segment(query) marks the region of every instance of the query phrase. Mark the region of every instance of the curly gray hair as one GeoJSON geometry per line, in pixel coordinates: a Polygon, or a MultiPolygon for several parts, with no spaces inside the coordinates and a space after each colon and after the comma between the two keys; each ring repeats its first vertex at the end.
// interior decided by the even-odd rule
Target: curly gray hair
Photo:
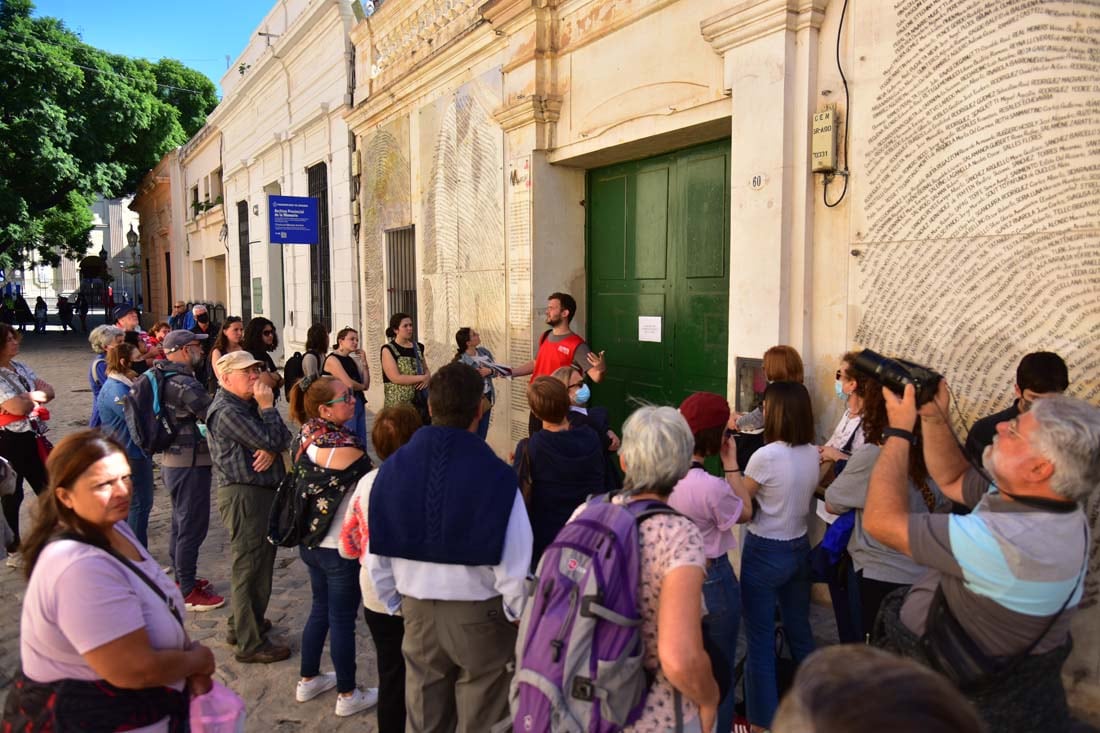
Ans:
{"type": "Polygon", "coordinates": [[[89,335],[88,340],[94,353],[105,353],[108,348],[113,344],[118,337],[124,335],[123,330],[115,326],[106,324],[95,327],[89,335]]]}
{"type": "Polygon", "coordinates": [[[1055,395],[1036,400],[1031,410],[1038,425],[1031,435],[1032,448],[1053,463],[1054,471],[1050,486],[1053,491],[1068,499],[1085,502],[1100,484],[1100,408],[1082,400],[1063,395],[1055,395]]]}

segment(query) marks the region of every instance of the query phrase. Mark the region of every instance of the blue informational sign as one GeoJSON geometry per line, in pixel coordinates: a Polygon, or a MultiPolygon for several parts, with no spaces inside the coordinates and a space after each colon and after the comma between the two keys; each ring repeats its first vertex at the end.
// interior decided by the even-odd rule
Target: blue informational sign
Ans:
{"type": "Polygon", "coordinates": [[[271,244],[300,244],[317,245],[319,237],[317,199],[307,197],[268,195],[269,224],[269,236],[271,244]]]}

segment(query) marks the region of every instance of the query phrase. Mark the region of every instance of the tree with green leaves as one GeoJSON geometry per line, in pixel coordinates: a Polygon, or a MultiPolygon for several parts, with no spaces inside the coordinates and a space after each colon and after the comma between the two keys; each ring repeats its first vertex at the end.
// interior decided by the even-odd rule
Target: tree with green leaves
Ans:
{"type": "Polygon", "coordinates": [[[166,153],[185,142],[200,129],[217,102],[215,86],[207,77],[175,60],[163,59],[155,63],[109,53],[85,44],[57,18],[32,17],[32,0],[0,0],[0,75],[5,87],[0,97],[0,262],[17,263],[21,250],[37,249],[42,259],[55,263],[63,256],[78,258],[85,253],[92,224],[90,205],[99,194],[110,199],[133,192],[144,174],[156,165],[166,153]]]}

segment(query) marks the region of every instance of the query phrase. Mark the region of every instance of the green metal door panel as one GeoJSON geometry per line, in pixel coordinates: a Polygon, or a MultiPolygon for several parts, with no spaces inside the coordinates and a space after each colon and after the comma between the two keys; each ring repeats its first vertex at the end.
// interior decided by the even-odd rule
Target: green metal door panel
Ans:
{"type": "Polygon", "coordinates": [[[684,275],[688,278],[725,278],[729,245],[728,231],[725,225],[728,209],[726,178],[726,155],[713,155],[686,160],[681,167],[683,177],[684,235],[685,251],[690,253],[685,262],[684,275]]]}
{"type": "Polygon", "coordinates": [[[627,364],[652,365],[669,362],[669,342],[642,342],[638,340],[638,316],[650,316],[665,317],[665,295],[661,293],[602,293],[591,300],[593,311],[608,315],[609,321],[605,329],[601,329],[601,340],[597,348],[607,351],[615,350],[627,364]]]}
{"type": "Polygon", "coordinates": [[[673,359],[684,386],[690,386],[689,392],[703,390],[725,394],[727,381],[728,319],[729,194],[728,181],[728,145],[718,149],[709,149],[685,154],[679,169],[681,189],[678,199],[682,207],[684,245],[681,249],[683,278],[677,290],[677,325],[673,359]]]}
{"type": "Polygon", "coordinates": [[[590,184],[591,192],[589,207],[591,214],[589,258],[592,263],[592,270],[605,280],[625,280],[627,276],[627,250],[626,205],[627,177],[622,175],[600,178],[593,178],[590,184]]]}
{"type": "Polygon", "coordinates": [[[634,267],[633,278],[641,280],[666,279],[667,273],[669,207],[669,168],[661,167],[639,172],[635,178],[635,210],[633,214],[634,267]]]}
{"type": "Polygon", "coordinates": [[[589,300],[588,339],[594,349],[605,350],[610,369],[602,382],[594,387],[593,404],[609,409],[615,427],[641,402],[675,405],[695,390],[726,392],[729,223],[728,140],[674,153],[588,172],[588,266],[589,300]],[[639,316],[660,317],[660,341],[652,342],[639,339],[639,316]]]}

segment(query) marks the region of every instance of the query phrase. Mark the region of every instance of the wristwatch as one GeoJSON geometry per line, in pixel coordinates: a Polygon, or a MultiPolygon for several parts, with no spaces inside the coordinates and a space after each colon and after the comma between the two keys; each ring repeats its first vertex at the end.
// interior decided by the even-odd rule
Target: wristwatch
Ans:
{"type": "Polygon", "coordinates": [[[895,437],[902,439],[914,446],[916,446],[918,442],[917,437],[910,431],[898,428],[888,427],[883,430],[883,438],[895,437]]]}

